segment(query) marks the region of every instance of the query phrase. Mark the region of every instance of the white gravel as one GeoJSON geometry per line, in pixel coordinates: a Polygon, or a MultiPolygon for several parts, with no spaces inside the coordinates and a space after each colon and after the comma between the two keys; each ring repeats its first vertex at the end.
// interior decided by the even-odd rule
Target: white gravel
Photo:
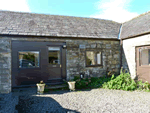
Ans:
{"type": "Polygon", "coordinates": [[[73,92],[63,91],[51,91],[47,94],[39,95],[35,94],[35,91],[29,93],[28,91],[20,93],[19,94],[19,106],[17,107],[18,113],[68,113],[80,113],[78,112],[85,113],[150,113],[150,92],[134,91],[133,92],[127,91],[118,90],[98,89],[92,89],[94,90],[86,91],[77,91],[73,92]]]}
{"type": "Polygon", "coordinates": [[[69,111],[72,113],[78,112],[85,113],[150,113],[150,94],[149,92],[135,91],[132,92],[128,91],[117,90],[99,89],[92,89],[94,90],[86,91],[74,91],[76,92],[61,91],[49,92],[49,94],[39,95],[32,95],[20,96],[20,101],[24,104],[22,105],[26,105],[30,106],[30,111],[29,109],[28,111],[26,106],[25,108],[28,113],[41,113],[60,112],[65,113],[69,111]]]}

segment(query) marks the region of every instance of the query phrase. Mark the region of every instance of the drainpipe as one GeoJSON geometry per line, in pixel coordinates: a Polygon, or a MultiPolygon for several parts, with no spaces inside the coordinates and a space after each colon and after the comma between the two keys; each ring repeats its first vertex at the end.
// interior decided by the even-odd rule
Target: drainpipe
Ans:
{"type": "MultiPolygon", "coordinates": [[[[122,39],[120,38],[122,29],[122,25],[123,25],[122,23],[119,30],[118,39],[120,39],[120,53],[121,54],[120,57],[120,69],[121,71],[122,63],[122,55],[123,47],[122,49],[123,46],[122,39]]],[[[120,73],[119,72],[119,74],[120,74],[120,73]]]]}

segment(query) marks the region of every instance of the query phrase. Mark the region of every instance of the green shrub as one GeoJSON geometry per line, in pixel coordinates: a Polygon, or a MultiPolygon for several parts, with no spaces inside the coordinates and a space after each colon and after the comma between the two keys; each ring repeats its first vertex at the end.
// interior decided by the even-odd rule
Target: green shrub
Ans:
{"type": "Polygon", "coordinates": [[[110,81],[106,82],[104,82],[104,84],[102,86],[103,88],[110,89],[126,90],[127,91],[139,90],[150,91],[150,84],[148,82],[142,83],[142,81],[135,82],[131,77],[129,73],[122,72],[122,68],[121,70],[121,74],[115,78],[115,77],[113,74],[110,81]]]}
{"type": "Polygon", "coordinates": [[[115,78],[115,77],[113,74],[110,81],[109,82],[105,82],[102,86],[104,88],[111,89],[126,90],[126,91],[131,90],[135,90],[136,88],[136,84],[134,80],[132,80],[129,73],[123,73],[121,69],[121,74],[115,78]]]}
{"type": "Polygon", "coordinates": [[[112,89],[123,90],[128,91],[139,90],[150,91],[150,84],[147,82],[143,83],[142,80],[140,81],[135,82],[131,77],[129,73],[126,73],[122,71],[122,68],[121,71],[120,75],[116,76],[114,73],[113,75],[109,74],[112,76],[104,77],[105,76],[101,77],[96,77],[86,78],[80,79],[80,76],[76,76],[74,77],[74,81],[76,81],[76,84],[75,85],[76,89],[80,89],[95,88],[99,88],[103,87],[101,88],[112,89]]]}
{"type": "Polygon", "coordinates": [[[137,90],[143,90],[149,92],[150,90],[150,85],[147,81],[144,83],[143,84],[142,80],[141,80],[137,82],[137,90]]]}
{"type": "Polygon", "coordinates": [[[78,76],[74,76],[74,80],[76,81],[76,80],[80,79],[80,75],[78,76]]]}
{"type": "Polygon", "coordinates": [[[77,79],[75,84],[75,88],[78,89],[83,89],[87,87],[89,83],[87,79],[77,79]]]}
{"type": "Polygon", "coordinates": [[[91,78],[77,79],[76,78],[74,79],[76,82],[75,87],[76,85],[76,89],[80,89],[91,88],[98,88],[103,86],[101,85],[105,82],[109,81],[111,78],[99,77],[91,77],[91,78]]]}
{"type": "Polygon", "coordinates": [[[149,92],[150,90],[150,84],[146,81],[147,82],[143,83],[143,87],[144,91],[145,91],[149,92]]]}

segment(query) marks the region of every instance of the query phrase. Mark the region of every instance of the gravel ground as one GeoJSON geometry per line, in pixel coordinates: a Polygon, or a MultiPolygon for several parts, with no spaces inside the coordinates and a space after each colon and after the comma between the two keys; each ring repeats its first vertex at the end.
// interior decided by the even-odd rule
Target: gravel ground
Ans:
{"type": "Polygon", "coordinates": [[[41,95],[37,95],[35,90],[19,92],[15,94],[18,95],[18,102],[19,104],[15,107],[18,111],[18,113],[81,113],[131,113],[150,113],[150,94],[149,92],[135,91],[131,92],[127,91],[116,90],[98,89],[93,89],[93,90],[69,92],[70,91],[50,91],[49,93],[41,95]]]}

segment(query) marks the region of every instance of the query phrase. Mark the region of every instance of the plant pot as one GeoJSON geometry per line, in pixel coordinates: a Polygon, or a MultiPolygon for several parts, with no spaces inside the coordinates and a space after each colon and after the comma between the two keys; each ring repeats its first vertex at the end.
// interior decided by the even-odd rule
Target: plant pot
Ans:
{"type": "Polygon", "coordinates": [[[43,94],[44,90],[45,84],[36,84],[37,86],[37,93],[39,94],[43,94]]]}
{"type": "Polygon", "coordinates": [[[70,81],[72,82],[68,82],[69,88],[71,92],[71,90],[75,91],[75,83],[77,82],[73,81],[70,81]]]}

